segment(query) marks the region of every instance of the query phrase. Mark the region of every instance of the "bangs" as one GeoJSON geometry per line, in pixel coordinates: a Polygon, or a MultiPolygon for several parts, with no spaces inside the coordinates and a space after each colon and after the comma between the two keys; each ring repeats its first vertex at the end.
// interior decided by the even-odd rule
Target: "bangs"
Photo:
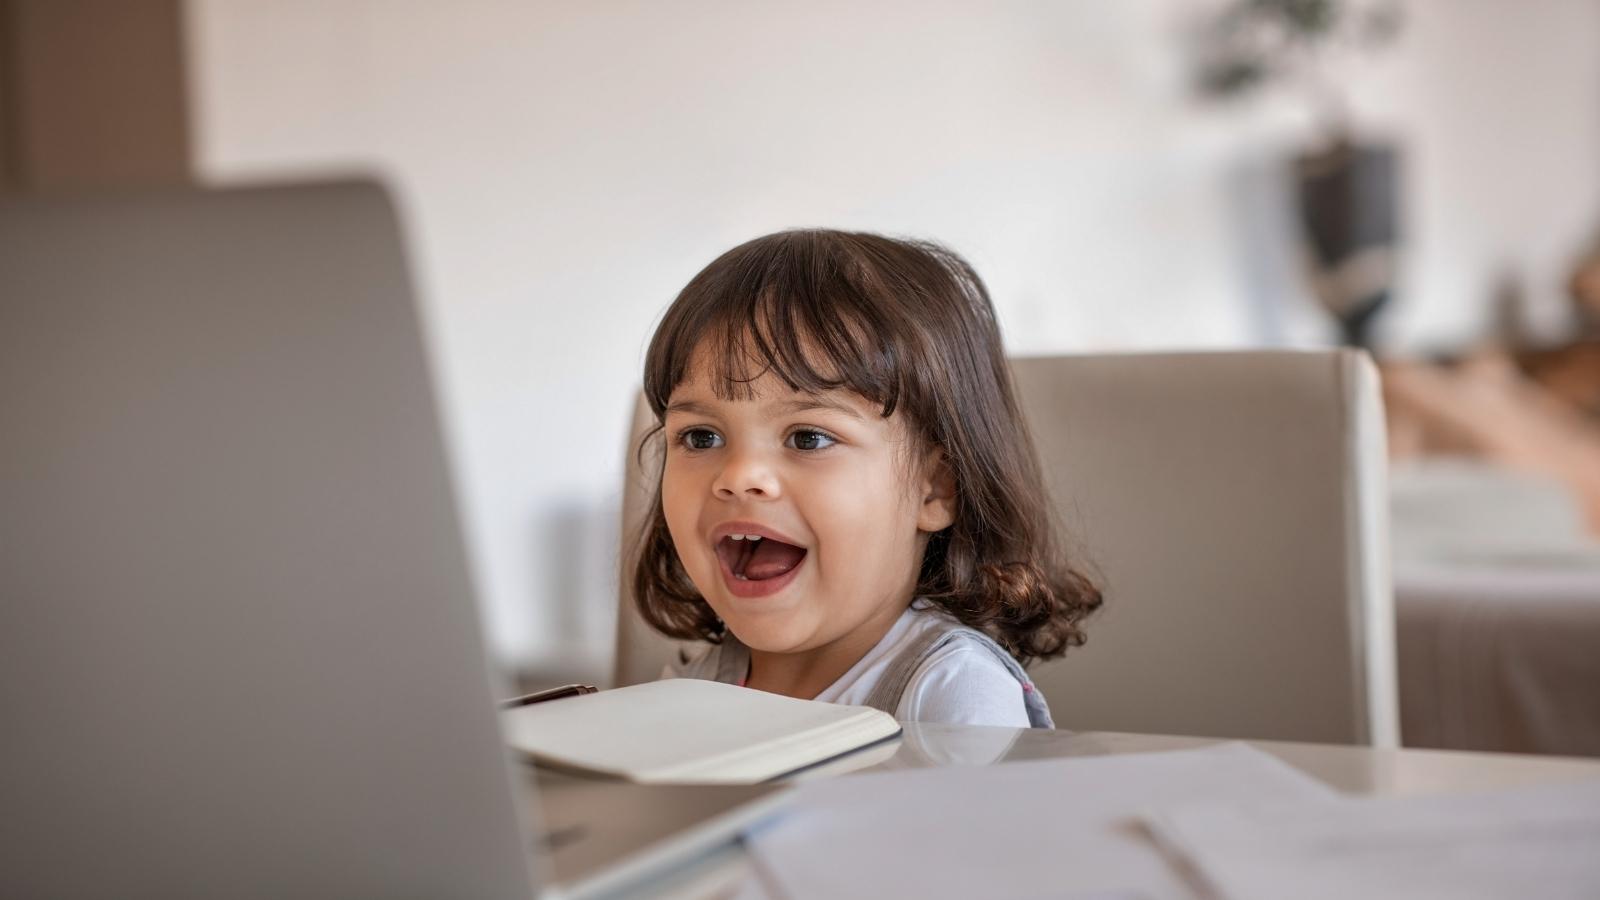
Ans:
{"type": "Polygon", "coordinates": [[[750,400],[754,395],[753,383],[770,373],[795,392],[814,394],[845,388],[880,406],[886,418],[901,405],[908,386],[901,380],[901,366],[908,354],[899,345],[904,337],[889,322],[870,266],[844,246],[805,232],[787,232],[737,247],[712,264],[686,287],[659,328],[646,362],[645,393],[658,417],[663,414],[671,394],[691,373],[691,366],[702,366],[718,400],[750,400]]]}

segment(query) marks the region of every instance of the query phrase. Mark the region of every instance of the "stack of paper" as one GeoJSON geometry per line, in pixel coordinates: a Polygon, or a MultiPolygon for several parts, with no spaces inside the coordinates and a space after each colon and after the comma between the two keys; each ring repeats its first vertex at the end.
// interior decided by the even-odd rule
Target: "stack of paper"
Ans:
{"type": "Polygon", "coordinates": [[[1593,900],[1600,897],[1600,780],[1492,793],[1404,798],[1362,798],[1304,807],[1228,807],[1184,810],[1151,817],[1152,828],[1163,841],[1202,874],[1218,895],[1235,900],[1293,897],[1314,900],[1357,897],[1374,900],[1536,897],[1545,900],[1593,900]]]}
{"type": "Polygon", "coordinates": [[[740,900],[911,896],[931,898],[1016,898],[1020,900],[1255,900],[1360,898],[1364,900],[1531,897],[1572,900],[1600,898],[1600,780],[1492,793],[1418,797],[1353,797],[1342,795],[1266,753],[1238,743],[1173,752],[1019,762],[987,767],[948,767],[865,774],[797,786],[789,815],[747,837],[756,869],[740,900]]]}
{"type": "Polygon", "coordinates": [[[1196,895],[1179,870],[1169,863],[1138,819],[1147,809],[1247,801],[1321,805],[1337,797],[1328,787],[1272,757],[1242,744],[1224,744],[1191,751],[1020,762],[990,767],[947,767],[858,775],[798,785],[789,815],[748,837],[760,877],[749,885],[746,896],[772,895],[793,898],[873,898],[909,896],[929,898],[1191,898],[1196,895]]]}

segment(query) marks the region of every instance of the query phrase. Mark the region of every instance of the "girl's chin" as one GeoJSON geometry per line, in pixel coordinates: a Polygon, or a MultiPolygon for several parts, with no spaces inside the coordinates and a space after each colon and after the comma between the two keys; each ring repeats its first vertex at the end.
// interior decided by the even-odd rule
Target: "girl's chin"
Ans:
{"type": "Polygon", "coordinates": [[[777,622],[776,617],[740,615],[736,613],[722,617],[730,632],[745,646],[754,651],[768,653],[794,653],[803,646],[808,635],[791,619],[777,622]]]}

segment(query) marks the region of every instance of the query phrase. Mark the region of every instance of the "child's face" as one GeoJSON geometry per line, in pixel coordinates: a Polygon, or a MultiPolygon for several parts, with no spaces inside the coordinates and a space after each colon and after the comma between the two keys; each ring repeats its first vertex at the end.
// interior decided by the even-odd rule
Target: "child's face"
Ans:
{"type": "Polygon", "coordinates": [[[846,390],[817,396],[793,392],[770,373],[752,384],[753,400],[718,400],[702,365],[696,365],[670,398],[665,420],[667,450],[662,491],[665,518],[684,569],[718,615],[746,646],[770,653],[798,653],[824,649],[872,624],[887,627],[911,599],[928,535],[950,525],[955,502],[939,460],[915,452],[899,412],[885,420],[879,407],[846,390]],[[760,542],[733,540],[734,534],[763,536],[760,542]]]}

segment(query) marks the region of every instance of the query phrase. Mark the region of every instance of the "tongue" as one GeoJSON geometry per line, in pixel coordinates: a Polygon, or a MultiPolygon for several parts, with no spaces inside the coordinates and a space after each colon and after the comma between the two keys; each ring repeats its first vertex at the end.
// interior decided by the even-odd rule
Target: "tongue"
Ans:
{"type": "Polygon", "coordinates": [[[765,580],[779,576],[793,569],[805,555],[805,549],[770,539],[764,539],[751,551],[742,573],[748,580],[765,580]]]}

